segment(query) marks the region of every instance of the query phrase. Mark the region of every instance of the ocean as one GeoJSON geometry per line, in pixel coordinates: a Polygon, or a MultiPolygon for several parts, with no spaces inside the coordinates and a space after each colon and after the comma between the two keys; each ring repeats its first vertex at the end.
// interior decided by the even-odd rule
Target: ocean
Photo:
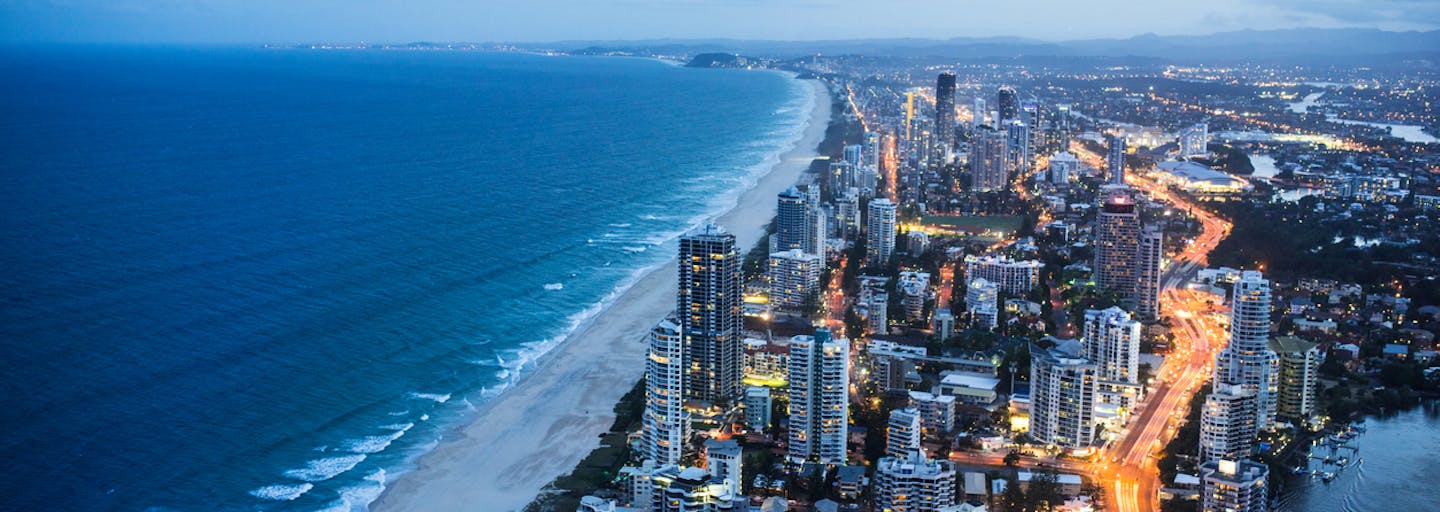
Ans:
{"type": "Polygon", "coordinates": [[[0,248],[0,347],[4,350],[1,454],[9,472],[0,482],[0,510],[360,510],[448,428],[524,376],[529,364],[616,297],[645,270],[671,259],[677,234],[725,210],[799,138],[814,99],[807,84],[777,73],[683,68],[651,60],[446,51],[314,50],[208,47],[34,47],[0,49],[0,248]]]}

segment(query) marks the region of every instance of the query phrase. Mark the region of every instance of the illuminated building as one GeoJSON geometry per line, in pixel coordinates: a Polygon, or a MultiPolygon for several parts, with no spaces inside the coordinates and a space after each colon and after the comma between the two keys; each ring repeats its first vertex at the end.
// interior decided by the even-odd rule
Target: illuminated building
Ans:
{"type": "Polygon", "coordinates": [[[810,230],[807,226],[808,212],[807,196],[792,186],[778,195],[777,213],[775,223],[777,229],[771,237],[771,252],[780,252],[796,249],[808,251],[807,236],[810,230]]]}
{"type": "Polygon", "coordinates": [[[795,336],[790,343],[788,380],[789,386],[789,433],[787,458],[793,462],[816,462],[824,464],[844,464],[846,457],[848,401],[849,342],[845,339],[833,339],[830,331],[824,327],[816,329],[814,336],[795,336]]]}
{"type": "Polygon", "coordinates": [[[1116,184],[1124,184],[1126,144],[1126,140],[1124,136],[1112,136],[1109,141],[1109,146],[1107,154],[1107,167],[1109,183],[1116,184]]]}
{"type": "Polygon", "coordinates": [[[956,407],[956,397],[951,395],[937,394],[911,390],[908,394],[908,407],[919,410],[922,431],[924,434],[935,437],[941,437],[945,434],[955,429],[956,407]]]}
{"type": "Polygon", "coordinates": [[[1181,130],[1179,134],[1180,156],[1182,158],[1204,157],[1208,156],[1208,125],[1205,123],[1199,123],[1181,130]]]}
{"type": "Polygon", "coordinates": [[[1008,122],[1006,126],[1006,131],[1008,158],[1008,162],[1015,173],[1021,173],[1028,172],[1032,164],[1030,129],[1023,121],[1016,119],[1008,122]]]}
{"type": "Polygon", "coordinates": [[[973,101],[972,112],[972,121],[971,126],[972,130],[977,129],[982,126],[987,124],[986,119],[987,111],[985,98],[976,96],[973,101]]]}
{"type": "Polygon", "coordinates": [[[1155,320],[1159,319],[1161,280],[1163,273],[1164,245],[1163,231],[1156,229],[1147,229],[1141,234],[1137,248],[1136,263],[1137,272],[1135,287],[1128,302],[1134,304],[1134,309],[1138,317],[1148,320],[1155,320]]]}
{"type": "Polygon", "coordinates": [[[1279,362],[1277,381],[1276,414],[1277,418],[1295,421],[1303,421],[1311,417],[1316,411],[1318,373],[1322,355],[1318,344],[1298,337],[1287,336],[1274,339],[1270,343],[1270,349],[1277,354],[1279,362]]]}
{"type": "Polygon", "coordinates": [[[856,240],[860,232],[859,190],[855,187],[844,189],[836,196],[834,210],[836,223],[841,238],[848,240],[856,240]]]}
{"type": "Polygon", "coordinates": [[[885,512],[937,512],[941,509],[954,505],[957,486],[957,478],[954,463],[947,460],[927,460],[923,452],[918,450],[905,457],[883,457],[878,461],[874,478],[874,490],[875,510],[885,512]]]}
{"type": "Polygon", "coordinates": [[[975,278],[967,284],[965,303],[971,326],[991,330],[997,326],[998,318],[998,289],[994,283],[984,278],[975,278]]]}
{"type": "Polygon", "coordinates": [[[1202,482],[1201,500],[1203,512],[1267,512],[1269,508],[1267,487],[1269,474],[1269,468],[1263,464],[1246,460],[1222,460],[1203,463],[1200,470],[1202,482]]]}
{"type": "Polygon", "coordinates": [[[894,251],[896,236],[896,204],[888,199],[878,198],[870,201],[868,208],[866,251],[866,265],[873,267],[884,267],[889,261],[894,251]]]}
{"type": "Polygon", "coordinates": [[[1098,367],[1084,357],[1081,345],[1073,340],[1065,340],[1049,350],[1032,344],[1030,436],[1038,442],[1073,450],[1081,450],[1089,447],[1093,440],[1095,427],[1094,414],[1097,390],[1098,367]]]}
{"type": "Polygon", "coordinates": [[[953,146],[955,141],[954,133],[956,125],[955,118],[955,104],[956,78],[954,73],[946,72],[938,75],[935,96],[935,134],[938,141],[947,150],[953,146]]]}
{"type": "Polygon", "coordinates": [[[1088,309],[1084,315],[1084,324],[1082,341],[1086,357],[1098,367],[1097,377],[1103,381],[1110,381],[1133,384],[1138,382],[1141,324],[1133,320],[1129,313],[1116,306],[1103,310],[1088,309]]]}
{"type": "Polygon", "coordinates": [[[906,321],[917,321],[923,319],[924,306],[929,294],[929,274],[924,272],[901,271],[896,289],[901,295],[901,304],[905,313],[906,321]]]}
{"type": "Polygon", "coordinates": [[[1125,196],[1117,195],[1104,202],[1098,215],[1094,233],[1095,238],[1093,279],[1098,286],[1115,291],[1122,297],[1131,297],[1135,288],[1138,262],[1137,253],[1141,229],[1139,212],[1136,204],[1125,196]]]}
{"type": "Polygon", "coordinates": [[[1037,260],[1013,260],[1005,256],[987,255],[983,256],[967,255],[964,260],[965,278],[972,280],[982,278],[994,284],[1001,291],[1015,295],[1023,295],[1028,293],[1038,285],[1039,274],[1044,265],[1037,260]]]}
{"type": "Polygon", "coordinates": [[[1072,175],[1077,175],[1080,168],[1080,163],[1079,159],[1069,152],[1061,152],[1055,154],[1049,159],[1048,176],[1050,182],[1057,185],[1061,185],[1068,184],[1072,175]]]}
{"type": "Polygon", "coordinates": [[[769,428],[772,420],[772,399],[769,388],[758,386],[747,387],[744,404],[746,424],[750,430],[758,432],[769,428]]]}
{"type": "Polygon", "coordinates": [[[646,364],[645,391],[645,402],[641,451],[646,459],[652,460],[661,465],[679,464],[688,438],[689,418],[683,409],[684,395],[683,338],[673,316],[662,321],[653,328],[648,337],[649,347],[646,364]]]}
{"type": "Polygon", "coordinates": [[[1213,392],[1207,395],[1202,409],[1199,452],[1201,461],[1232,460],[1248,458],[1251,453],[1257,432],[1257,397],[1254,392],[1238,385],[1217,384],[1213,392]]]}
{"type": "Polygon", "coordinates": [[[798,249],[792,249],[772,254],[768,257],[767,276],[770,292],[770,303],[774,306],[785,308],[802,308],[815,299],[819,291],[821,271],[818,256],[806,253],[798,249]]]}
{"type": "Polygon", "coordinates": [[[997,191],[1005,189],[1007,185],[1010,155],[1006,132],[983,127],[971,137],[970,162],[972,174],[971,190],[976,192],[997,191]]]}
{"type": "Polygon", "coordinates": [[[1214,385],[1240,385],[1255,393],[1257,398],[1257,424],[1261,429],[1268,428],[1273,424],[1276,404],[1276,379],[1274,373],[1279,363],[1277,355],[1269,349],[1271,301],[1270,283],[1258,271],[1244,271],[1234,285],[1231,301],[1230,340],[1228,346],[1217,354],[1214,369],[1214,385]]]}
{"type": "Polygon", "coordinates": [[[1155,165],[1158,172],[1153,174],[1157,182],[1163,185],[1176,187],[1198,196],[1219,196],[1237,194],[1249,191],[1253,188],[1248,182],[1199,163],[1198,162],[1162,162],[1155,165]]]}
{"type": "Polygon", "coordinates": [[[680,330],[685,340],[683,349],[685,357],[687,400],[697,400],[715,404],[732,404],[740,399],[742,391],[743,343],[742,291],[743,287],[739,255],[735,247],[735,237],[716,226],[708,225],[687,233],[679,241],[679,280],[677,312],[680,330]]]}
{"type": "Polygon", "coordinates": [[[997,96],[997,105],[999,116],[996,123],[1002,125],[1012,120],[1018,119],[1019,109],[1017,94],[1014,88],[1009,86],[1003,86],[998,89],[997,96]]]}
{"type": "Polygon", "coordinates": [[[890,411],[886,435],[886,456],[901,458],[920,448],[922,430],[921,416],[918,410],[913,408],[897,409],[890,411]]]}

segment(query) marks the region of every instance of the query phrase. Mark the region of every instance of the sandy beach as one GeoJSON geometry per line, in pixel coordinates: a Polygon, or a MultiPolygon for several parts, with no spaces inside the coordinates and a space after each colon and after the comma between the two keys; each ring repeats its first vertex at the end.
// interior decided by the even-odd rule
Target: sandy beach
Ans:
{"type": "MultiPolygon", "coordinates": [[[[645,345],[641,341],[650,327],[674,307],[677,269],[673,262],[645,276],[591,322],[538,361],[536,370],[478,411],[475,421],[448,434],[437,447],[417,461],[418,468],[394,481],[370,509],[382,512],[506,511],[523,509],[551,480],[568,473],[598,445],[599,438],[614,422],[613,406],[642,377],[645,345]]],[[[776,195],[797,181],[813,159],[830,121],[831,99],[822,82],[810,80],[818,97],[802,138],[756,186],[743,194],[734,208],[717,219],[717,223],[736,235],[739,247],[753,247],[774,215],[776,195]]]]}

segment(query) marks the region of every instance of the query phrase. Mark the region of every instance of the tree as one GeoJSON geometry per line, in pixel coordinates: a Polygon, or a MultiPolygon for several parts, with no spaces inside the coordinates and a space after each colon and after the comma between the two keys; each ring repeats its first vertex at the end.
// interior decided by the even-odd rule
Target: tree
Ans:
{"type": "Polygon", "coordinates": [[[1062,503],[1064,498],[1061,487],[1058,481],[1058,475],[1050,468],[1040,468],[1033,472],[1025,497],[1025,501],[1027,510],[1048,510],[1055,505],[1062,503]]]}
{"type": "Polygon", "coordinates": [[[1012,450],[1005,456],[1003,460],[1005,465],[1013,468],[1017,466],[1021,458],[1018,452],[1012,450]]]}
{"type": "Polygon", "coordinates": [[[1020,488],[1017,478],[1012,478],[1006,484],[1005,488],[1000,498],[1000,501],[1007,512],[1019,512],[1025,510],[1027,505],[1027,496],[1020,488]]]}

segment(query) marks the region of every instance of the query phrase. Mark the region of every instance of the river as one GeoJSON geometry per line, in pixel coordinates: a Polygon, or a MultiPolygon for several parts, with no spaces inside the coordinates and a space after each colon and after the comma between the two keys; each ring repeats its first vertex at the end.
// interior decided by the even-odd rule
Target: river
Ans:
{"type": "MultiPolygon", "coordinates": [[[[1274,158],[1268,155],[1252,154],[1248,155],[1254,169],[1250,177],[1254,178],[1269,179],[1274,178],[1279,172],[1276,166],[1274,158]]],[[[1289,202],[1297,201],[1302,197],[1321,193],[1322,189],[1308,188],[1300,188],[1285,190],[1275,186],[1276,196],[1281,200],[1289,202]]]]}
{"type": "MultiPolygon", "coordinates": [[[[1440,139],[1423,131],[1423,127],[1414,125],[1393,124],[1351,120],[1337,118],[1327,113],[1326,117],[1327,121],[1340,124],[1361,125],[1382,129],[1389,129],[1391,135],[1406,141],[1416,143],[1431,143],[1440,142],[1440,139]]],[[[1309,107],[1316,106],[1320,97],[1324,95],[1325,91],[1308,94],[1301,101],[1289,103],[1289,111],[1296,113],[1303,114],[1307,112],[1309,107]]]]}
{"type": "Polygon", "coordinates": [[[1276,512],[1393,512],[1419,510],[1434,510],[1438,495],[1433,479],[1440,471],[1440,421],[1440,402],[1428,401],[1424,405],[1384,417],[1371,417],[1364,425],[1367,431],[1350,442],[1356,449],[1339,448],[1333,456],[1327,446],[1312,447],[1312,453],[1320,458],[1310,460],[1311,469],[1336,472],[1335,478],[1327,483],[1317,476],[1297,476],[1290,481],[1289,488],[1280,498],[1276,512]],[[1351,460],[1349,466],[1337,472],[1335,464],[1325,464],[1322,459],[1328,456],[1335,458],[1345,456],[1351,460]]]}

